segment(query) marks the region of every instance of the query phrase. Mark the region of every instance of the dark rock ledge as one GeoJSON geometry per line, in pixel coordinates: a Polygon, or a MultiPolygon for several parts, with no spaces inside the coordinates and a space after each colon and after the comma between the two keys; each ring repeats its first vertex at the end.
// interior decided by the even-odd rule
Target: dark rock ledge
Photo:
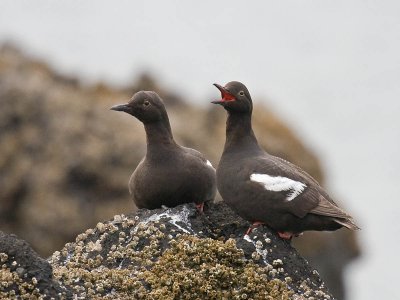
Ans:
{"type": "Polygon", "coordinates": [[[63,249],[54,253],[47,261],[39,257],[25,241],[19,240],[16,236],[0,233],[0,299],[11,299],[15,298],[28,299],[228,299],[334,299],[318,275],[288,242],[282,240],[265,226],[254,230],[250,236],[242,237],[249,224],[239,218],[223,203],[210,205],[203,215],[199,214],[194,206],[190,204],[169,209],[147,210],[139,210],[130,216],[116,215],[112,221],[98,223],[96,227],[78,235],[75,242],[66,244],[63,249]]]}

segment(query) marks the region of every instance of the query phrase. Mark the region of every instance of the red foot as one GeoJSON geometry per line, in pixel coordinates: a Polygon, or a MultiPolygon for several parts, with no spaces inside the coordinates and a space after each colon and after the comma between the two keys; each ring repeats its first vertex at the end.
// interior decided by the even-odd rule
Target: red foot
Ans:
{"type": "Polygon", "coordinates": [[[252,231],[255,228],[261,225],[266,224],[264,223],[259,221],[255,221],[248,229],[245,234],[245,235],[249,235],[252,231]]]}
{"type": "Polygon", "coordinates": [[[286,240],[290,240],[292,238],[293,234],[289,232],[278,232],[279,237],[286,240]]]}
{"type": "Polygon", "coordinates": [[[196,204],[196,207],[200,213],[203,213],[204,207],[204,202],[203,202],[199,204],[196,204]]]}

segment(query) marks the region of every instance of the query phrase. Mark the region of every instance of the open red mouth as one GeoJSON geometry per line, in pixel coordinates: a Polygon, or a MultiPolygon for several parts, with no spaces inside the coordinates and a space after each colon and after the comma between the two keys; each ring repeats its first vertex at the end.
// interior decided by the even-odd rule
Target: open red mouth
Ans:
{"type": "Polygon", "coordinates": [[[224,102],[235,101],[236,99],[234,95],[233,95],[226,89],[220,85],[215,83],[214,86],[215,86],[219,89],[221,93],[221,97],[222,99],[218,101],[213,101],[213,103],[220,103],[224,102]]]}

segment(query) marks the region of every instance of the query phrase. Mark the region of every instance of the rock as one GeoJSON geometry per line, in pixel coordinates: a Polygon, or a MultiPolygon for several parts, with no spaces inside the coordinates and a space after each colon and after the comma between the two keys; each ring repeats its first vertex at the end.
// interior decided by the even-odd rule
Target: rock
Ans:
{"type": "Polygon", "coordinates": [[[39,257],[37,253],[33,250],[27,242],[19,239],[14,235],[3,234],[0,230],[0,263],[1,267],[0,274],[0,299],[12,299],[19,296],[24,299],[38,298],[41,296],[48,299],[51,297],[59,299],[61,297],[71,297],[71,292],[60,284],[60,282],[53,280],[52,267],[45,259],[39,257]]]}
{"type": "MultiPolygon", "coordinates": [[[[51,292],[63,293],[65,298],[82,299],[257,299],[334,299],[318,275],[287,241],[282,240],[273,232],[266,227],[260,227],[254,230],[250,236],[242,237],[249,224],[239,218],[223,203],[210,204],[204,214],[199,214],[193,204],[187,204],[168,209],[140,210],[129,216],[117,215],[111,221],[98,223],[96,227],[78,235],[75,242],[66,244],[63,249],[54,253],[47,262],[37,257],[25,242],[18,241],[19,245],[13,248],[10,242],[7,249],[1,248],[0,257],[8,254],[7,262],[15,259],[19,265],[27,270],[35,270],[26,281],[34,282],[33,275],[37,280],[37,290],[25,289],[27,294],[44,296],[45,291],[48,296],[55,296],[51,292]],[[21,251],[26,260],[24,264],[17,254],[11,257],[9,253],[17,253],[21,251]],[[37,262],[41,262],[40,267],[36,268],[37,262]],[[53,277],[51,277],[51,266],[53,267],[53,277]]],[[[11,281],[7,287],[1,281],[0,286],[0,296],[7,297],[14,295],[21,295],[20,285],[11,281]]],[[[8,275],[12,267],[8,265],[0,271],[1,279],[8,275]]],[[[8,239],[16,237],[2,234],[0,240],[1,244],[8,239]]],[[[20,277],[15,277],[19,283],[20,277]]]]}

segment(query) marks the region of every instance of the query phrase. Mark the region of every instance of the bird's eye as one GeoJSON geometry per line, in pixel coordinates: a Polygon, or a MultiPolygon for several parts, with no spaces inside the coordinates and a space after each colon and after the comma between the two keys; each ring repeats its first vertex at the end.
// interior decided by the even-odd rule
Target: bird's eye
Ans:
{"type": "Polygon", "coordinates": [[[150,104],[151,103],[147,100],[143,102],[144,107],[145,106],[149,106],[150,104]]]}
{"type": "Polygon", "coordinates": [[[239,94],[240,96],[244,96],[245,92],[244,94],[244,91],[240,91],[239,94]]]}

